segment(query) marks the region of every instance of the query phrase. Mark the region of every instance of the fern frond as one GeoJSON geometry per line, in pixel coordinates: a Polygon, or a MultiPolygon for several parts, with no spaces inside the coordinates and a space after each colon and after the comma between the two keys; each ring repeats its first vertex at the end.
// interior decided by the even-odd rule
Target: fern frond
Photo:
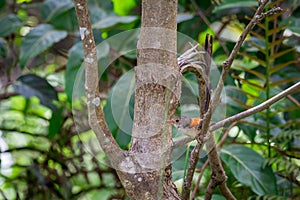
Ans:
{"type": "Polygon", "coordinates": [[[295,64],[300,61],[298,60],[293,60],[283,63],[279,64],[275,66],[271,69],[270,70],[270,74],[276,73],[278,71],[290,65],[295,64]]]}
{"type": "Polygon", "coordinates": [[[256,57],[243,52],[241,52],[240,55],[244,56],[259,63],[260,65],[265,66],[266,66],[266,62],[265,61],[260,59],[256,57]]]}
{"type": "Polygon", "coordinates": [[[280,157],[276,157],[272,158],[267,158],[264,163],[263,166],[264,167],[269,166],[275,164],[280,171],[284,170],[285,171],[289,174],[293,174],[297,175],[300,174],[300,167],[298,165],[291,161],[287,159],[284,159],[280,157]]]}
{"type": "Polygon", "coordinates": [[[250,74],[254,75],[259,78],[264,79],[265,75],[257,71],[249,69],[242,67],[240,68],[242,69],[250,74]]]}
{"type": "Polygon", "coordinates": [[[294,131],[290,131],[282,132],[273,136],[271,139],[271,141],[276,142],[284,142],[291,141],[297,138],[300,138],[300,130],[292,130],[294,131]]]}
{"type": "Polygon", "coordinates": [[[271,55],[270,58],[272,60],[273,60],[279,57],[283,56],[288,53],[292,51],[294,51],[294,49],[292,48],[288,48],[290,49],[287,49],[283,51],[281,51],[277,53],[271,55]]]}
{"type": "Polygon", "coordinates": [[[289,83],[290,83],[300,80],[300,77],[293,77],[295,78],[291,78],[285,79],[278,81],[270,83],[271,88],[272,87],[275,87],[289,83]]]}

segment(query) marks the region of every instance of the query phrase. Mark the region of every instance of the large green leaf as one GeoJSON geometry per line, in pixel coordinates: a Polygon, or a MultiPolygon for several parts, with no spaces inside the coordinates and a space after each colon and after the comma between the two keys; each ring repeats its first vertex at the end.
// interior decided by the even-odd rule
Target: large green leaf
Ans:
{"type": "Polygon", "coordinates": [[[57,0],[46,0],[43,4],[41,8],[41,15],[44,21],[49,21],[54,18],[68,10],[74,7],[73,2],[70,0],[63,0],[65,1],[57,0]]]}
{"type": "Polygon", "coordinates": [[[238,181],[245,185],[251,187],[252,191],[259,195],[270,194],[276,194],[277,192],[275,175],[270,167],[263,168],[263,164],[265,160],[262,156],[250,148],[240,145],[231,145],[221,149],[220,154],[221,158],[226,164],[230,169],[233,174],[238,181]]]}
{"type": "Polygon", "coordinates": [[[94,24],[93,23],[93,28],[102,29],[111,27],[121,23],[129,23],[134,21],[139,17],[135,16],[108,16],[99,21],[94,24]]]}
{"type": "Polygon", "coordinates": [[[0,19],[0,37],[4,37],[12,33],[22,26],[23,24],[23,23],[17,16],[13,14],[10,14],[5,16],[0,19]]]}
{"type": "Polygon", "coordinates": [[[23,39],[21,44],[20,53],[20,63],[21,67],[24,67],[27,61],[31,58],[37,55],[45,50],[51,46],[55,43],[61,40],[67,36],[67,32],[65,31],[59,31],[54,29],[51,25],[45,24],[40,24],[31,30],[23,39]]]}
{"type": "Polygon", "coordinates": [[[42,105],[43,105],[54,110],[56,108],[52,102],[54,100],[58,100],[57,93],[55,89],[49,84],[47,80],[36,75],[32,74],[27,74],[19,77],[13,86],[15,91],[25,97],[29,98],[33,96],[35,96],[39,98],[42,105]]]}
{"type": "Polygon", "coordinates": [[[74,7],[73,2],[69,0],[64,1],[56,0],[47,0],[42,4],[41,11],[41,15],[44,21],[51,23],[51,25],[58,29],[66,30],[71,31],[77,31],[78,29],[78,24],[74,7]]]}
{"type": "Polygon", "coordinates": [[[107,102],[104,108],[105,118],[108,125],[115,138],[118,143],[122,148],[126,148],[130,141],[132,128],[133,110],[134,103],[133,102],[133,96],[135,89],[135,83],[134,74],[132,70],[122,76],[115,85],[112,90],[107,100],[107,102]]]}

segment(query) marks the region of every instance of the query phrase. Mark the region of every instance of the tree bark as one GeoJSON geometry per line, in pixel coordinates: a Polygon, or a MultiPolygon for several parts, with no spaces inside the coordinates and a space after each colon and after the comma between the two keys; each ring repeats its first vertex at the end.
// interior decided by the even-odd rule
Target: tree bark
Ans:
{"type": "Polygon", "coordinates": [[[130,165],[129,170],[118,171],[119,176],[128,196],[132,199],[180,199],[175,186],[172,181],[172,168],[170,164],[170,159],[172,143],[172,136],[171,127],[165,121],[175,112],[180,95],[181,87],[181,80],[177,65],[177,34],[176,30],[177,24],[177,0],[144,0],[142,3],[142,27],[137,49],[138,57],[138,65],[135,69],[136,83],[134,114],[134,125],[133,125],[131,146],[128,153],[129,155],[126,165],[130,165]]]}

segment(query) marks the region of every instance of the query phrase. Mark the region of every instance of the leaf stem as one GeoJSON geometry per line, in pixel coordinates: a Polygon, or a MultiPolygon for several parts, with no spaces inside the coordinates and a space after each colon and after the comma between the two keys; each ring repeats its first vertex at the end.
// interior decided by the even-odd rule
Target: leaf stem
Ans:
{"type": "MultiPolygon", "coordinates": [[[[267,16],[265,19],[265,52],[266,52],[265,56],[266,64],[265,68],[266,72],[266,81],[265,85],[266,91],[266,99],[267,101],[270,97],[270,71],[271,67],[270,56],[271,50],[270,52],[269,35],[269,20],[267,16]]],[[[271,156],[271,152],[270,137],[270,116],[270,109],[269,106],[266,110],[266,131],[268,150],[268,158],[272,157],[271,156]]]]}

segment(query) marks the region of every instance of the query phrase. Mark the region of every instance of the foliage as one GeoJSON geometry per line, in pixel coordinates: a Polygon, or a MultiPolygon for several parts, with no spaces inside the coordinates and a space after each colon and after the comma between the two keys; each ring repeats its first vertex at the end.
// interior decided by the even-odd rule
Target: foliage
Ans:
{"type": "MultiPolygon", "coordinates": [[[[1,157],[0,196],[4,199],[70,199],[85,198],[92,199],[125,198],[115,172],[105,165],[105,157],[94,143],[95,137],[89,130],[84,103],[83,81],[78,81],[78,76],[83,79],[81,67],[83,56],[79,30],[72,1],[47,0],[43,1],[19,0],[17,1],[0,1],[0,136],[1,157]],[[74,95],[74,87],[78,92],[74,95]]],[[[225,167],[228,178],[228,185],[238,199],[295,199],[300,197],[300,179],[299,175],[300,155],[299,120],[300,94],[296,93],[289,96],[261,112],[240,121],[231,130],[220,150],[220,155],[225,167]]],[[[268,17],[257,26],[248,37],[234,63],[225,84],[226,92],[226,115],[231,116],[265,101],[299,80],[299,33],[299,2],[292,0],[285,1],[272,1],[267,9],[275,5],[287,8],[285,12],[268,17]]],[[[124,43],[102,42],[123,31],[140,27],[140,0],[126,0],[101,1],[89,0],[89,9],[96,43],[101,45],[98,54],[99,61],[100,88],[106,120],[109,127],[120,146],[125,149],[129,147],[130,135],[124,134],[131,131],[134,100],[133,68],[136,64],[136,53],[125,51],[132,48],[131,44],[137,39],[135,35],[124,35],[124,43]],[[111,62],[106,58],[119,51],[125,53],[111,62]],[[121,111],[117,115],[111,110],[116,108],[121,111]]],[[[206,32],[215,36],[213,58],[217,67],[224,61],[233,47],[234,43],[254,12],[257,2],[252,0],[196,1],[179,0],[178,30],[203,45],[206,32]]],[[[180,189],[187,160],[182,147],[173,164],[173,179],[180,189]]],[[[196,79],[190,74],[185,74],[183,80],[187,93],[182,93],[182,98],[185,102],[188,97],[196,94],[196,79]]],[[[184,113],[190,116],[198,115],[197,99],[194,99],[178,108],[178,113],[184,113]]],[[[209,182],[210,169],[206,168],[200,183],[201,188],[205,188],[209,182]]],[[[207,157],[203,154],[198,164],[199,169],[203,166],[207,157]]],[[[199,199],[204,193],[204,189],[196,193],[199,199]]],[[[222,199],[217,191],[214,197],[222,199]]],[[[182,52],[180,41],[177,49],[182,52]]],[[[195,173],[195,182],[199,174],[195,173]]]]}

